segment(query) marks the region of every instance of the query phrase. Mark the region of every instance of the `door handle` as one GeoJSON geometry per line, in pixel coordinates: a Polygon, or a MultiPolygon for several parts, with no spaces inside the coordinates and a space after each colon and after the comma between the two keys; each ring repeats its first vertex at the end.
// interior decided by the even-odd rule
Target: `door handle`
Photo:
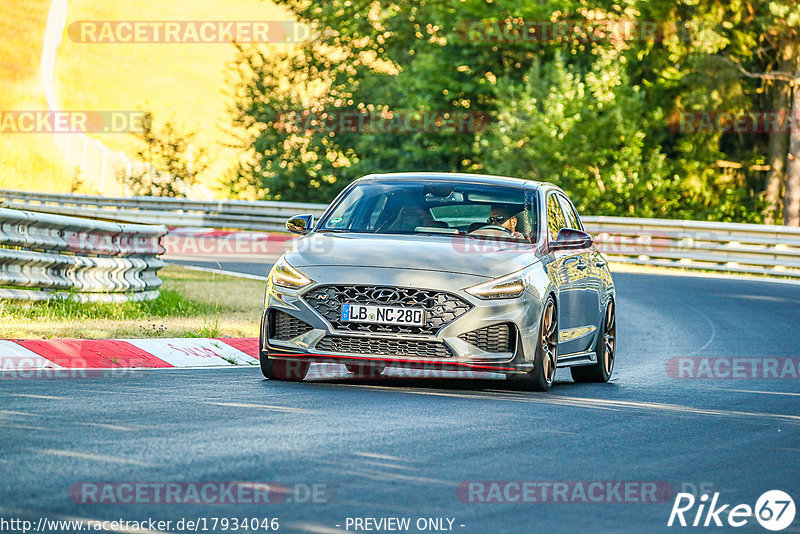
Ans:
{"type": "Polygon", "coordinates": [[[582,261],[581,261],[577,263],[576,267],[580,270],[584,270],[587,268],[587,264],[582,261]]]}
{"type": "Polygon", "coordinates": [[[595,264],[596,267],[601,268],[606,266],[606,262],[602,260],[598,260],[595,264]]]}

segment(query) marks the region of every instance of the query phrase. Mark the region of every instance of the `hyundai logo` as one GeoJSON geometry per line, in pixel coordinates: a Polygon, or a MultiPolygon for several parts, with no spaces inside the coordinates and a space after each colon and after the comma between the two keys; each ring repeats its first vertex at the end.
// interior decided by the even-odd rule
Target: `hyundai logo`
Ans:
{"type": "Polygon", "coordinates": [[[397,290],[386,288],[374,290],[371,294],[371,296],[374,301],[387,303],[396,301],[400,298],[400,294],[397,290]]]}

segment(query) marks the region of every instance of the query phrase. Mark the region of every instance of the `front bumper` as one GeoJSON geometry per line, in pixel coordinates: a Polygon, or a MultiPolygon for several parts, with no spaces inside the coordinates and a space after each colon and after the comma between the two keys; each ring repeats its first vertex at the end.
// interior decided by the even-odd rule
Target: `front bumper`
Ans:
{"type": "Polygon", "coordinates": [[[315,267],[313,272],[303,271],[312,279],[321,280],[296,292],[268,285],[261,331],[261,357],[310,361],[392,366],[419,369],[465,369],[506,373],[525,372],[531,368],[541,313],[541,299],[528,291],[513,299],[482,300],[462,290],[487,279],[481,277],[428,271],[363,268],[349,269],[315,267]],[[468,304],[469,309],[435,329],[425,328],[426,333],[394,332],[366,332],[344,329],[311,302],[310,296],[323,286],[374,286],[445,292],[468,304]],[[496,336],[508,331],[508,343],[498,345],[496,336]],[[276,323],[279,319],[283,321],[279,330],[276,323]],[[294,328],[302,322],[308,326],[294,328]]]}

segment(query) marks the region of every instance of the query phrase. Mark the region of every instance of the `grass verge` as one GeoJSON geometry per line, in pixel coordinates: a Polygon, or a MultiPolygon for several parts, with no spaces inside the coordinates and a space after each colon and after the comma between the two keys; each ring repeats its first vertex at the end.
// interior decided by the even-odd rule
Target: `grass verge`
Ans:
{"type": "Polygon", "coordinates": [[[164,283],[160,296],[153,301],[116,304],[58,301],[39,303],[20,303],[0,300],[0,339],[81,338],[222,337],[257,337],[263,298],[264,282],[191,270],[169,264],[159,273],[164,283]]]}

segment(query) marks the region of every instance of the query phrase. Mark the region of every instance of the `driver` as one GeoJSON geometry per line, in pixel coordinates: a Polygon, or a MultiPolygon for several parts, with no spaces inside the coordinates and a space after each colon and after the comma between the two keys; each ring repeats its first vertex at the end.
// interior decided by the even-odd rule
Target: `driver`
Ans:
{"type": "Polygon", "coordinates": [[[486,222],[490,225],[498,225],[507,229],[514,238],[524,238],[524,235],[516,230],[518,223],[518,219],[507,207],[500,205],[494,205],[491,209],[490,215],[486,222]]]}

